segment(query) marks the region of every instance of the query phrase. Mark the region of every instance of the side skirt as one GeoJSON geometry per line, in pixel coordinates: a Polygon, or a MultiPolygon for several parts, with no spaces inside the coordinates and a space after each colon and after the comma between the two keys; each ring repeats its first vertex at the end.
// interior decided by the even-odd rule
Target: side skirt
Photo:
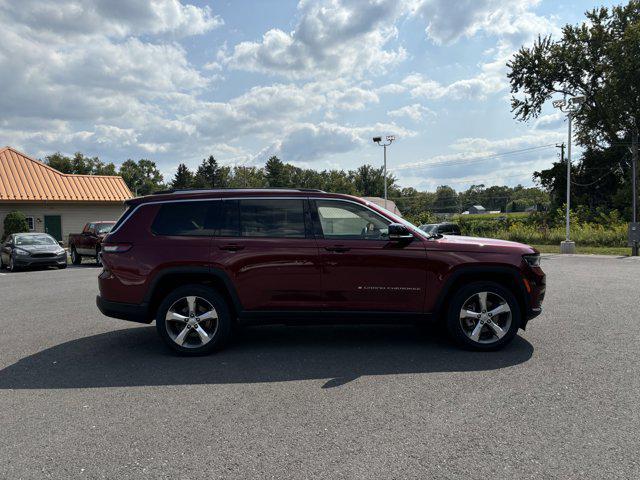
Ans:
{"type": "Polygon", "coordinates": [[[267,325],[271,324],[302,325],[343,324],[411,324],[429,322],[435,318],[430,314],[405,312],[353,311],[244,311],[240,313],[238,320],[241,325],[267,325]]]}

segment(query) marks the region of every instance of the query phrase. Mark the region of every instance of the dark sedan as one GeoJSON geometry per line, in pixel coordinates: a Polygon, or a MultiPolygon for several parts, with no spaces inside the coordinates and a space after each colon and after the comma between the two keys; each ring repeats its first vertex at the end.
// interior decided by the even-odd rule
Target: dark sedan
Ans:
{"type": "Polygon", "coordinates": [[[0,268],[7,267],[10,271],[14,271],[20,268],[26,267],[45,266],[55,266],[61,269],[67,267],[67,256],[66,252],[52,236],[42,233],[17,233],[9,236],[2,245],[0,252],[0,268]]]}

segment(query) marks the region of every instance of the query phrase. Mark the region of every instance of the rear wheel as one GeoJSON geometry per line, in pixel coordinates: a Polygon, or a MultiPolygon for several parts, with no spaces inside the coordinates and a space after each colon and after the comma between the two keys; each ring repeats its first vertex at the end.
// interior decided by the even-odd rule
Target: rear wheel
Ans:
{"type": "Polygon", "coordinates": [[[231,318],[228,307],[224,299],[213,289],[200,285],[193,285],[181,286],[167,296],[160,306],[156,316],[156,327],[161,337],[169,347],[183,355],[202,355],[221,349],[231,336],[231,318]]]}
{"type": "Polygon", "coordinates": [[[518,302],[513,293],[499,284],[492,282],[475,282],[461,288],[455,293],[450,303],[447,318],[447,329],[452,338],[461,345],[477,350],[498,350],[513,340],[520,325],[521,314],[518,302]]]}
{"type": "Polygon", "coordinates": [[[71,260],[74,265],[80,265],[82,261],[82,256],[77,253],[75,246],[71,246],[71,250],[70,254],[71,256],[71,260]]]}

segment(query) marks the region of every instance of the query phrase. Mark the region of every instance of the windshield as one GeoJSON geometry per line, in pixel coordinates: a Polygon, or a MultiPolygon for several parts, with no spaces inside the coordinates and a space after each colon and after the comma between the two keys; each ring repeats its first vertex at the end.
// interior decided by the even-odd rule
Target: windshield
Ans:
{"type": "Polygon", "coordinates": [[[30,245],[54,245],[58,243],[51,236],[44,234],[40,235],[19,235],[15,237],[15,245],[19,245],[23,246],[30,245]]]}
{"type": "Polygon", "coordinates": [[[420,226],[420,229],[424,231],[425,233],[429,234],[434,233],[435,229],[436,229],[436,225],[432,224],[425,224],[420,226]]]}
{"type": "Polygon", "coordinates": [[[96,227],[96,233],[99,234],[105,234],[110,232],[114,225],[114,223],[104,223],[102,224],[97,224],[96,227]]]}

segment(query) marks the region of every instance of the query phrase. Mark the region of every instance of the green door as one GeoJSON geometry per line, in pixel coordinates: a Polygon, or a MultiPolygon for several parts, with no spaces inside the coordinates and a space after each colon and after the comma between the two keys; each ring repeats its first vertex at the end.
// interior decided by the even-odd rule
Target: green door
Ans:
{"type": "Polygon", "coordinates": [[[62,240],[61,215],[44,215],[44,225],[45,233],[47,233],[56,239],[56,240],[60,241],[62,240]]]}

